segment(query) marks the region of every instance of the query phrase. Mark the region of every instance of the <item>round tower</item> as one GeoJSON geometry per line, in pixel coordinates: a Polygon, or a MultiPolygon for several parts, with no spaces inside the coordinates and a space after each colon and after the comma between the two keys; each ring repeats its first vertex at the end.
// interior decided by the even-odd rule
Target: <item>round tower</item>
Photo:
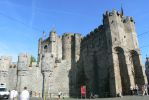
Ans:
{"type": "Polygon", "coordinates": [[[72,46],[71,48],[72,44],[72,34],[69,34],[65,33],[62,37],[62,59],[70,61],[71,59],[71,52],[72,46]]]}
{"type": "Polygon", "coordinates": [[[56,55],[56,51],[57,39],[56,41],[57,37],[56,31],[51,31],[50,34],[50,43],[51,47],[50,45],[51,49],[50,47],[51,55],[52,53],[54,57],[56,55]]]}
{"type": "Polygon", "coordinates": [[[81,38],[81,34],[79,34],[75,33],[74,36],[74,40],[75,44],[74,42],[75,54],[75,61],[77,62],[79,60],[80,56],[80,52],[81,38]]]}

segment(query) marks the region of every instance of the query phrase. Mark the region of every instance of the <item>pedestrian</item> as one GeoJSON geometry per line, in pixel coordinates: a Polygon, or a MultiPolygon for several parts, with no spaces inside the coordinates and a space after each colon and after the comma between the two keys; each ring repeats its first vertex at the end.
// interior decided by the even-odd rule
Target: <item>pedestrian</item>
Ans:
{"type": "Polygon", "coordinates": [[[17,90],[14,89],[10,91],[10,100],[17,100],[18,94],[17,90]]]}
{"type": "Polygon", "coordinates": [[[92,91],[90,94],[90,99],[93,99],[94,97],[92,91]]]}
{"type": "Polygon", "coordinates": [[[122,92],[123,91],[119,90],[118,97],[123,97],[122,92]]]}
{"type": "Polygon", "coordinates": [[[62,94],[62,92],[60,90],[58,93],[58,99],[60,99],[60,97],[62,94]]]}
{"type": "Polygon", "coordinates": [[[135,94],[138,95],[139,95],[139,89],[137,83],[135,86],[135,94]]]}
{"type": "Polygon", "coordinates": [[[27,89],[27,87],[24,87],[24,89],[21,93],[20,98],[20,100],[29,100],[30,97],[29,92],[27,89]]]}
{"type": "Polygon", "coordinates": [[[134,87],[130,86],[130,94],[133,95],[133,88],[134,87]]]}
{"type": "Polygon", "coordinates": [[[143,94],[141,95],[145,95],[146,94],[148,96],[147,84],[143,85],[143,94]]]}
{"type": "Polygon", "coordinates": [[[32,91],[30,91],[30,97],[32,97],[32,91]]]}

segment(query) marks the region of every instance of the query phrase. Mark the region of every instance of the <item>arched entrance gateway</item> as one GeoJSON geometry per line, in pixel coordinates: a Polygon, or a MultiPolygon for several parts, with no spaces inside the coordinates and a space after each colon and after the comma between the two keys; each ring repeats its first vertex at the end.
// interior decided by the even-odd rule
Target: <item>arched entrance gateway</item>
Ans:
{"type": "Polygon", "coordinates": [[[145,83],[145,80],[144,79],[142,67],[140,61],[139,55],[137,51],[133,50],[130,51],[131,57],[131,62],[133,65],[134,71],[133,75],[134,75],[135,84],[142,85],[146,84],[145,83]]]}
{"type": "Polygon", "coordinates": [[[116,66],[118,70],[118,72],[120,76],[119,78],[121,79],[117,81],[121,82],[119,84],[121,88],[122,94],[124,95],[129,94],[130,83],[129,79],[128,70],[126,62],[125,54],[123,48],[119,47],[115,47],[115,50],[117,55],[116,59],[117,57],[116,61],[117,59],[117,66],[116,66]]]}

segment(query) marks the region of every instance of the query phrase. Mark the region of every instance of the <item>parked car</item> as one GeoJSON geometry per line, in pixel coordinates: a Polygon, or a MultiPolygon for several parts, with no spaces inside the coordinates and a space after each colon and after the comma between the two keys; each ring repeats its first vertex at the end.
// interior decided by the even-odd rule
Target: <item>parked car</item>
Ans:
{"type": "Polygon", "coordinates": [[[8,99],[10,95],[10,93],[7,89],[5,84],[0,84],[0,99],[8,99]]]}

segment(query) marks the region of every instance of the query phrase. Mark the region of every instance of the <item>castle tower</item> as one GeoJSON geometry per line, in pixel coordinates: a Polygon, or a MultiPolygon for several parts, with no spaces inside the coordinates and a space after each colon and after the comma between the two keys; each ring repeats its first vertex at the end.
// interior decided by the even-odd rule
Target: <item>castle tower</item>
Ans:
{"type": "Polygon", "coordinates": [[[62,37],[62,59],[66,60],[71,62],[71,57],[72,57],[71,53],[72,47],[72,41],[73,37],[72,39],[73,34],[64,33],[64,35],[62,37]]]}
{"type": "Polygon", "coordinates": [[[41,71],[43,76],[43,80],[41,81],[43,81],[42,85],[43,83],[42,89],[43,87],[42,96],[43,96],[47,94],[48,94],[49,88],[49,84],[50,86],[49,82],[50,74],[51,74],[54,67],[55,61],[55,57],[54,59],[53,54],[49,53],[44,53],[42,57],[41,66],[41,71]]]}
{"type": "Polygon", "coordinates": [[[56,50],[56,58],[59,60],[63,59],[62,58],[62,38],[61,37],[57,37],[57,41],[56,50]]]}
{"type": "Polygon", "coordinates": [[[22,55],[21,53],[18,57],[18,62],[17,67],[18,65],[18,71],[17,69],[18,73],[17,86],[18,91],[22,91],[25,86],[28,87],[29,90],[31,88],[29,83],[31,76],[30,77],[31,73],[29,73],[29,68],[31,57],[31,55],[22,53],[22,55]]]}
{"type": "Polygon", "coordinates": [[[75,59],[74,57],[75,61],[76,62],[79,60],[80,56],[80,51],[81,39],[81,37],[82,39],[81,34],[79,34],[75,33],[74,36],[74,45],[75,55],[75,59]]]}
{"type": "Polygon", "coordinates": [[[127,38],[126,37],[127,45],[127,49],[129,49],[129,54],[128,54],[130,62],[131,63],[132,63],[133,70],[134,72],[134,76],[135,84],[146,84],[147,82],[146,76],[144,70],[144,68],[142,62],[141,52],[139,46],[137,35],[135,28],[135,23],[132,17],[127,17],[123,18],[123,21],[124,25],[127,38]]]}
{"type": "Polygon", "coordinates": [[[113,12],[106,12],[106,14],[104,16],[103,23],[106,33],[107,42],[108,48],[108,52],[110,55],[108,61],[109,59],[109,65],[107,66],[113,66],[109,68],[110,74],[110,92],[114,94],[112,95],[120,94],[118,93],[128,94],[129,92],[130,86],[135,86],[135,84],[141,85],[145,83],[146,83],[145,77],[143,72],[143,68],[141,62],[140,53],[135,50],[138,49],[139,49],[138,44],[138,43],[134,26],[134,22],[131,22],[131,20],[129,20],[128,26],[125,24],[123,24],[127,21],[123,20],[126,18],[123,15],[115,10],[111,11],[113,12]],[[138,67],[135,61],[136,59],[139,63],[138,64],[138,67]],[[135,53],[135,56],[133,56],[131,52],[135,53]],[[134,40],[132,41],[128,41],[132,39],[134,40]],[[127,46],[130,45],[131,43],[131,46],[127,46]],[[140,79],[138,78],[141,77],[140,79]],[[129,29],[129,33],[128,31],[129,29]]]}
{"type": "Polygon", "coordinates": [[[57,43],[57,36],[56,31],[51,31],[50,34],[50,48],[49,48],[52,55],[53,53],[54,58],[56,55],[56,51],[57,47],[56,49],[57,43]]]}
{"type": "Polygon", "coordinates": [[[8,73],[9,77],[9,87],[7,87],[11,90],[15,88],[16,88],[17,82],[17,63],[15,62],[14,64],[14,62],[10,65],[9,70],[9,75],[8,73]]]}
{"type": "Polygon", "coordinates": [[[9,77],[8,72],[9,74],[9,68],[11,64],[12,58],[8,56],[1,56],[0,59],[0,85],[2,83],[9,87],[9,77]]]}

